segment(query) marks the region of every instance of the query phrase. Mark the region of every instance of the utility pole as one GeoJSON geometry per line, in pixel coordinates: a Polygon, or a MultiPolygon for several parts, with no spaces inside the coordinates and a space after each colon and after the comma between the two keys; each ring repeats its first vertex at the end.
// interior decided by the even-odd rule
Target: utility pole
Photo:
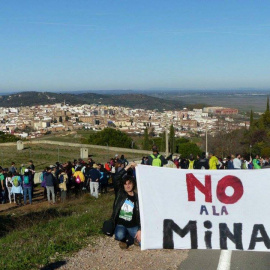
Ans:
{"type": "Polygon", "coordinates": [[[205,152],[207,158],[208,155],[208,130],[206,126],[206,154],[205,152]]]}
{"type": "Polygon", "coordinates": [[[165,129],[166,143],[166,157],[170,156],[169,155],[169,149],[168,136],[168,132],[167,117],[167,113],[165,116],[166,125],[165,129]]]}

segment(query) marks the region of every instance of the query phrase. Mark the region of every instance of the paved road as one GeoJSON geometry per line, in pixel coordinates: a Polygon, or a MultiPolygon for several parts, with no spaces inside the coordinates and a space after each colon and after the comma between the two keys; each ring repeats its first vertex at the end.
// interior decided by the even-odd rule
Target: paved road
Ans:
{"type": "MultiPolygon", "coordinates": [[[[237,251],[232,251],[230,270],[270,270],[270,252],[259,252],[237,251]]],[[[221,251],[217,250],[190,250],[188,256],[186,260],[182,262],[178,269],[181,270],[217,270],[220,255],[221,251]]]]}

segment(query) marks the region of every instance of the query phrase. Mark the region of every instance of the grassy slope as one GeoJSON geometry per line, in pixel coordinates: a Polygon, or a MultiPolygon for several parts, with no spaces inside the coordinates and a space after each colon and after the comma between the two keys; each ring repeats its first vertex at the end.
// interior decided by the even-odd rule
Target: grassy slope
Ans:
{"type": "Polygon", "coordinates": [[[92,243],[93,237],[99,234],[104,220],[108,219],[111,213],[114,194],[109,193],[96,200],[87,194],[79,199],[73,200],[66,203],[57,205],[54,207],[49,207],[44,203],[38,206],[38,210],[29,212],[25,211],[23,207],[5,212],[5,215],[0,215],[0,235],[3,235],[0,239],[0,267],[3,269],[38,269],[43,266],[55,261],[59,261],[63,256],[76,251],[87,245],[92,243]]]}
{"type": "MultiPolygon", "coordinates": [[[[59,161],[62,162],[73,161],[73,159],[78,159],[80,156],[80,147],[71,147],[52,145],[41,144],[39,145],[31,145],[31,149],[28,144],[25,149],[21,151],[17,151],[16,146],[5,146],[1,145],[0,158],[0,165],[3,167],[10,167],[12,160],[16,163],[18,169],[22,163],[28,164],[29,158],[33,160],[36,166],[36,170],[44,169],[44,167],[55,163],[58,159],[58,148],[59,150],[59,161]]],[[[100,149],[96,149],[88,147],[88,153],[93,155],[93,159],[97,162],[101,162],[103,163],[108,160],[116,154],[122,155],[120,148],[118,152],[100,149]]],[[[142,155],[136,153],[132,153],[132,149],[130,153],[124,153],[125,157],[129,160],[134,160],[141,159],[142,155]]],[[[80,139],[72,141],[75,142],[80,143],[80,139]]]]}

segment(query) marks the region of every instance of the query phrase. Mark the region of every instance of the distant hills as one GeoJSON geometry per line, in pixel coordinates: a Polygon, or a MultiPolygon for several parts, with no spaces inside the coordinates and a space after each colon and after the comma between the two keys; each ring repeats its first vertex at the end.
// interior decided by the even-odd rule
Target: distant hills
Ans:
{"type": "Polygon", "coordinates": [[[119,93],[118,95],[114,93],[113,95],[107,94],[87,93],[75,94],[63,93],[41,92],[22,92],[14,94],[8,95],[4,95],[0,96],[0,107],[11,107],[30,106],[51,104],[60,103],[66,102],[66,104],[74,105],[83,104],[98,104],[103,105],[122,106],[126,107],[146,109],[151,110],[157,109],[158,110],[169,110],[180,109],[185,106],[184,102],[177,100],[167,100],[165,97],[161,98],[151,96],[143,94],[132,93],[128,94],[124,94],[119,93]]]}

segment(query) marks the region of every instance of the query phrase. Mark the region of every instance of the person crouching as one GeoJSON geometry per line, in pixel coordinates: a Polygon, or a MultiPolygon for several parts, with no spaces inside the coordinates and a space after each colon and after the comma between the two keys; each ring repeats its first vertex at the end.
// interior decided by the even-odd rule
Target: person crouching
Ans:
{"type": "Polygon", "coordinates": [[[115,239],[119,241],[120,248],[124,249],[128,248],[131,244],[139,245],[141,241],[141,232],[140,219],[139,208],[138,195],[134,190],[136,185],[134,177],[129,175],[125,175],[122,180],[122,184],[117,194],[113,209],[112,217],[111,218],[115,225],[115,239]]]}

